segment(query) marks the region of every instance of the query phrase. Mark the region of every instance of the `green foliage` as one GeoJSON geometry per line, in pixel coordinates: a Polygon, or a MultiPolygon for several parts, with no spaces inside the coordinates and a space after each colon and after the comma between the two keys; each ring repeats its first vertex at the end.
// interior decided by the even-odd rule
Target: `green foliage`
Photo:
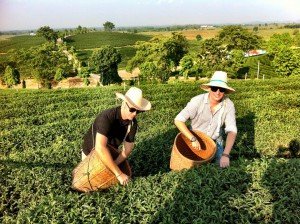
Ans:
{"type": "Polygon", "coordinates": [[[254,28],[253,26],[253,31],[256,32],[258,32],[258,27],[256,25],[254,28]]]}
{"type": "Polygon", "coordinates": [[[44,27],[41,27],[37,30],[36,34],[39,36],[41,36],[45,38],[48,42],[51,42],[56,43],[56,41],[58,37],[58,32],[55,31],[48,26],[42,26],[44,27]]]}
{"type": "Polygon", "coordinates": [[[105,31],[112,31],[115,27],[115,26],[112,22],[106,21],[103,25],[105,31]]]}
{"type": "Polygon", "coordinates": [[[89,60],[89,67],[91,71],[95,72],[100,74],[100,80],[102,84],[102,85],[106,85],[116,83],[120,83],[123,81],[122,80],[118,74],[118,64],[120,63],[121,59],[121,55],[114,47],[107,45],[109,46],[104,46],[97,50],[94,50],[89,60]]]}
{"type": "Polygon", "coordinates": [[[298,31],[297,35],[296,33],[293,39],[294,44],[296,47],[300,47],[300,34],[298,31]]]}
{"type": "Polygon", "coordinates": [[[90,83],[90,82],[88,78],[84,78],[84,83],[87,87],[90,83]]]}
{"type": "Polygon", "coordinates": [[[203,67],[204,73],[212,73],[217,70],[226,70],[227,63],[228,57],[227,58],[228,52],[219,39],[213,38],[212,39],[208,39],[201,42],[199,51],[198,52],[198,57],[203,67]]]}
{"type": "Polygon", "coordinates": [[[245,73],[242,72],[242,67],[243,69],[246,60],[244,54],[245,53],[241,50],[232,50],[230,54],[230,56],[228,60],[228,66],[227,70],[229,73],[229,77],[232,78],[240,78],[244,77],[245,73]]]}
{"type": "Polygon", "coordinates": [[[160,38],[154,38],[148,42],[139,42],[137,45],[137,50],[135,56],[130,60],[128,62],[126,69],[132,71],[135,67],[139,67],[141,71],[141,78],[148,80],[152,80],[154,78],[161,82],[166,82],[169,78],[172,72],[176,67],[179,63],[180,60],[187,52],[188,43],[185,37],[180,34],[172,33],[172,37],[160,38]]]}
{"type": "Polygon", "coordinates": [[[24,49],[22,48],[18,50],[14,49],[10,50],[8,53],[8,63],[14,64],[14,65],[18,70],[20,73],[20,75],[21,79],[32,78],[33,78],[33,69],[30,62],[29,61],[33,58],[32,51],[33,47],[29,49],[24,49]]]}
{"type": "Polygon", "coordinates": [[[62,79],[66,78],[66,74],[64,70],[62,68],[58,68],[56,71],[54,78],[54,80],[59,81],[64,80],[62,79]]]}
{"type": "Polygon", "coordinates": [[[268,79],[277,77],[280,76],[276,73],[271,61],[269,55],[260,55],[262,56],[249,57],[245,59],[245,63],[243,68],[239,71],[238,72],[238,78],[243,78],[243,74],[246,75],[247,73],[247,78],[251,78],[253,79],[258,77],[259,79],[263,78],[263,77],[268,79]],[[258,68],[259,70],[259,74],[257,74],[258,72],[258,68]]]}
{"type": "Polygon", "coordinates": [[[299,33],[299,29],[295,29],[292,34],[294,35],[298,35],[299,33]]]}
{"type": "Polygon", "coordinates": [[[275,71],[282,76],[286,77],[292,75],[297,75],[299,74],[300,60],[300,53],[287,47],[283,47],[277,52],[276,53],[274,59],[272,62],[273,66],[275,67],[275,71]]]}
{"type": "Polygon", "coordinates": [[[247,51],[254,49],[257,49],[261,44],[261,38],[251,33],[246,29],[241,26],[231,25],[233,26],[227,26],[222,29],[219,34],[218,37],[225,45],[226,43],[226,49],[229,51],[234,50],[232,49],[247,51]]]}
{"type": "Polygon", "coordinates": [[[186,78],[194,76],[197,77],[201,76],[202,72],[202,70],[200,62],[196,56],[195,55],[187,54],[181,59],[180,64],[181,69],[180,70],[179,74],[186,78]]]}
{"type": "Polygon", "coordinates": [[[2,80],[9,88],[13,86],[13,85],[20,84],[20,75],[18,71],[14,68],[8,65],[6,68],[2,78],[2,80]]]}
{"type": "Polygon", "coordinates": [[[201,41],[203,39],[201,35],[199,34],[196,35],[196,40],[199,41],[201,41]]]}
{"type": "Polygon", "coordinates": [[[140,86],[146,98],[150,100],[154,110],[138,115],[139,126],[134,149],[128,160],[134,175],[128,186],[124,187],[117,185],[107,190],[88,194],[71,191],[71,172],[81,159],[80,150],[83,136],[99,112],[105,109],[115,106],[115,92],[123,92],[123,86],[111,86],[103,88],[89,88],[58,90],[0,90],[1,107],[0,114],[0,177],[0,223],[41,223],[45,222],[58,223],[234,223],[300,223],[299,208],[300,187],[299,132],[300,113],[299,108],[299,83],[297,78],[280,78],[265,80],[230,80],[230,84],[237,92],[229,96],[235,104],[238,129],[238,136],[232,152],[231,165],[228,169],[220,169],[212,163],[196,168],[175,172],[170,172],[169,163],[173,143],[178,130],[172,125],[175,116],[189,101],[191,97],[203,92],[198,86],[203,82],[140,86]]]}
{"type": "Polygon", "coordinates": [[[282,50],[282,49],[289,48],[291,47],[293,42],[292,38],[289,33],[284,33],[282,34],[275,34],[270,37],[270,39],[267,44],[267,50],[270,55],[273,55],[282,50]]]}
{"type": "Polygon", "coordinates": [[[88,78],[90,76],[90,72],[88,67],[81,67],[81,69],[78,75],[79,77],[84,78],[88,78]]]}
{"type": "MultiPolygon", "coordinates": [[[[46,88],[51,88],[51,81],[54,80],[55,75],[58,69],[62,70],[64,74],[70,72],[71,66],[68,61],[67,57],[62,51],[58,50],[54,44],[49,43],[43,45],[39,47],[34,47],[24,52],[26,54],[21,55],[21,59],[24,58],[24,62],[29,66],[30,66],[34,73],[34,78],[39,81],[42,85],[48,87],[46,88]]],[[[61,77],[56,77],[59,78],[61,77]]]]}

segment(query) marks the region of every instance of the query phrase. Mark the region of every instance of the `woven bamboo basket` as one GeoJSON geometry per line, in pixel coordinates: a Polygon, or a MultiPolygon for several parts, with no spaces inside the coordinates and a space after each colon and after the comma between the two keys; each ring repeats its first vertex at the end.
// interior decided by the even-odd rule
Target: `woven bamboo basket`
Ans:
{"type": "Polygon", "coordinates": [[[176,138],[175,138],[172,150],[170,162],[170,168],[173,170],[177,170],[188,169],[192,167],[197,166],[210,161],[213,159],[216,152],[216,145],[214,141],[209,137],[205,134],[199,131],[192,131],[192,132],[199,142],[201,147],[201,150],[193,148],[190,140],[181,133],[177,134],[176,138]]]}
{"type": "MultiPolygon", "coordinates": [[[[88,156],[76,166],[72,173],[72,188],[78,191],[82,192],[86,192],[99,190],[108,188],[118,183],[116,176],[104,165],[99,156],[96,150],[92,150],[88,156]]],[[[130,166],[127,160],[124,160],[119,166],[122,172],[129,176],[132,174],[130,166]]],[[[109,149],[113,158],[116,159],[119,153],[116,149],[111,146],[108,146],[109,149]]]]}

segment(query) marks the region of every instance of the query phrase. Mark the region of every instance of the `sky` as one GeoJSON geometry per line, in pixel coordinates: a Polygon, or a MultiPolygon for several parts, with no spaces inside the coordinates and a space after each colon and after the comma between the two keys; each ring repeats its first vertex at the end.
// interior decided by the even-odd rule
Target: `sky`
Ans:
{"type": "Polygon", "coordinates": [[[33,30],[46,25],[54,29],[63,28],[74,28],[80,25],[83,27],[102,27],[104,22],[109,21],[114,23],[116,27],[149,26],[181,25],[194,24],[236,24],[260,22],[296,22],[300,23],[300,0],[0,0],[0,31],[19,30],[33,30]]]}

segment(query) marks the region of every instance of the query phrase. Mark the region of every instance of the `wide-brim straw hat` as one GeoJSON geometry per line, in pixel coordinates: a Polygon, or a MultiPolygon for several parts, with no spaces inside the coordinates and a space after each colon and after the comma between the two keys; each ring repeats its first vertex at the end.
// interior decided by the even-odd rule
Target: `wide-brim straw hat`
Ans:
{"type": "Polygon", "coordinates": [[[136,87],[131,87],[124,95],[121,93],[116,93],[117,98],[119,98],[127,102],[135,108],[141,111],[146,111],[151,109],[151,103],[143,97],[142,92],[142,90],[136,87]]]}
{"type": "Polygon", "coordinates": [[[203,90],[208,91],[210,91],[210,87],[212,86],[219,87],[226,89],[226,93],[231,93],[236,91],[232,88],[228,86],[227,81],[227,73],[223,71],[216,71],[213,75],[209,83],[205,84],[203,84],[200,86],[203,90]]]}

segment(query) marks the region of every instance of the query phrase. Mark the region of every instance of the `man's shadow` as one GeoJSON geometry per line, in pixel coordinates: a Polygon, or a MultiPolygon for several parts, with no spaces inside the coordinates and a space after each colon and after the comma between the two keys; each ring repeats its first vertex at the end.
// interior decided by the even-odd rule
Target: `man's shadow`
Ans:
{"type": "Polygon", "coordinates": [[[271,195],[272,195],[271,202],[273,206],[272,216],[270,222],[275,223],[300,223],[299,200],[300,196],[299,192],[300,186],[300,159],[300,143],[299,139],[292,139],[287,147],[279,146],[276,157],[269,160],[268,163],[268,167],[262,178],[262,185],[266,187],[271,195]]]}
{"type": "Polygon", "coordinates": [[[231,153],[232,158],[238,158],[243,157],[248,159],[261,158],[260,153],[258,153],[256,148],[255,145],[255,131],[254,127],[255,113],[253,112],[247,112],[244,116],[240,117],[239,116],[236,120],[238,132],[236,141],[231,153]]]}
{"type": "Polygon", "coordinates": [[[160,173],[165,173],[170,171],[169,164],[170,162],[171,152],[175,137],[178,133],[178,129],[172,126],[165,132],[161,133],[157,133],[153,136],[145,141],[139,141],[134,148],[132,153],[129,158],[129,162],[133,173],[133,177],[137,177],[153,175],[160,173]]]}

